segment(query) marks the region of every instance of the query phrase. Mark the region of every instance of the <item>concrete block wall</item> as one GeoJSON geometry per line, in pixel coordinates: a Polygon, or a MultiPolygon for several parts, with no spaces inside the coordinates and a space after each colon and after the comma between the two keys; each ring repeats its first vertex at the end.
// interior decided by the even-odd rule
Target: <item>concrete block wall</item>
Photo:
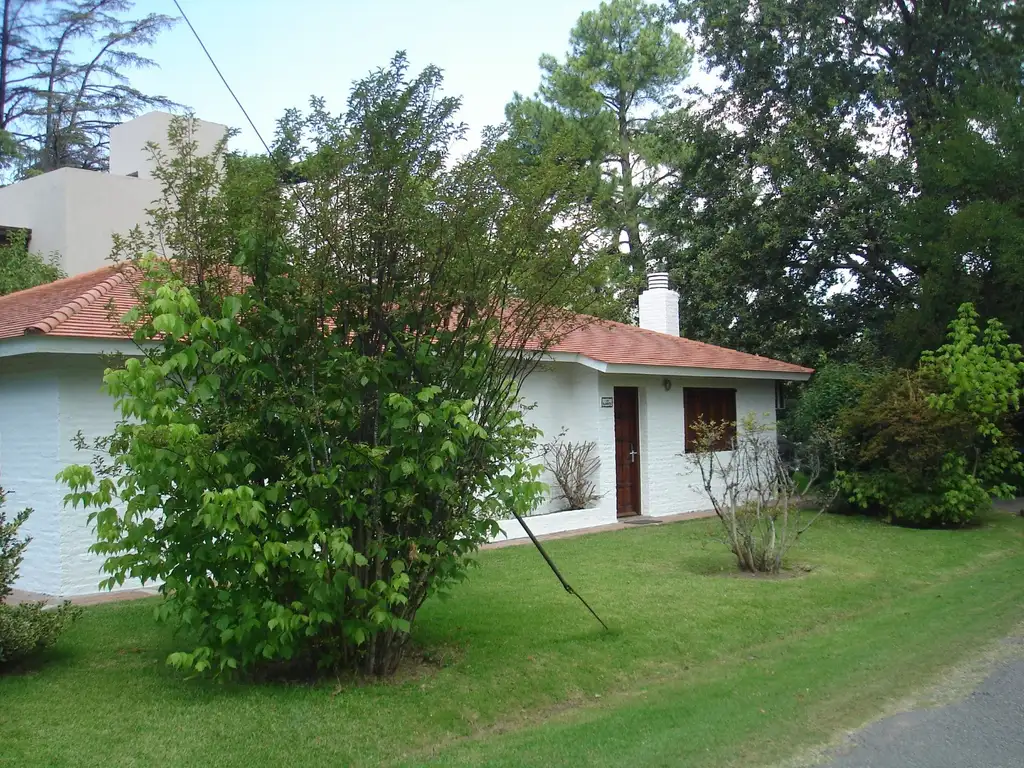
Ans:
{"type": "Polygon", "coordinates": [[[9,519],[26,507],[34,511],[20,531],[32,539],[27,548],[15,588],[48,594],[58,594],[61,586],[58,557],[60,548],[62,492],[53,479],[58,465],[59,419],[59,395],[56,368],[45,361],[22,358],[10,359],[0,358],[0,483],[8,493],[5,513],[9,519]]]}
{"type": "MultiPolygon", "coordinates": [[[[96,438],[111,434],[117,421],[115,402],[103,389],[103,373],[107,365],[102,358],[82,355],[63,357],[58,378],[60,401],[59,436],[56,471],[72,464],[89,464],[95,455],[90,451],[78,451],[74,444],[74,437],[80,430],[88,445],[96,438]]],[[[100,581],[108,577],[102,570],[103,558],[90,552],[89,547],[96,541],[95,528],[88,520],[89,510],[67,506],[61,514],[61,546],[59,551],[62,595],[78,595],[96,592],[100,581]]],[[[132,579],[117,589],[133,589],[142,586],[140,581],[132,579]]]]}

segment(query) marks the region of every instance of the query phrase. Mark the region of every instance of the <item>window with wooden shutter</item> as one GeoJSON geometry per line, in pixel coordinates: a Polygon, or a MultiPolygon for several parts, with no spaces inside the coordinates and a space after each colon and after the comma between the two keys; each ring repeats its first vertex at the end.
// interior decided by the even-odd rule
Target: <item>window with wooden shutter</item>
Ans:
{"type": "Polygon", "coordinates": [[[736,434],[736,389],[712,388],[684,388],[684,448],[687,453],[695,451],[696,437],[694,427],[699,421],[710,422],[725,422],[727,426],[723,436],[713,447],[716,451],[732,450],[736,434]]]}

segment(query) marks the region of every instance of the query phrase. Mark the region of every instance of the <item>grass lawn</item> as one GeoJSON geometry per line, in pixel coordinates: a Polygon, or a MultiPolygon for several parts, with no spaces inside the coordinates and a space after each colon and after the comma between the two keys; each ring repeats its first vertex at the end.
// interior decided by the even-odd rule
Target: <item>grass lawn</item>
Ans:
{"type": "Polygon", "coordinates": [[[151,621],[152,600],[92,607],[43,662],[27,672],[0,678],[0,765],[138,766],[513,765],[644,765],[755,766],[770,763],[861,723],[891,698],[905,695],[1024,619],[1024,519],[995,513],[978,529],[954,532],[902,530],[864,519],[821,518],[793,555],[813,570],[799,577],[773,581],[731,577],[732,559],[710,536],[716,521],[705,520],[549,542],[549,550],[568,577],[613,628],[607,633],[559,586],[531,546],[482,552],[479,569],[447,600],[427,604],[413,634],[432,660],[386,684],[250,685],[185,679],[163,664],[176,639],[151,621]]]}

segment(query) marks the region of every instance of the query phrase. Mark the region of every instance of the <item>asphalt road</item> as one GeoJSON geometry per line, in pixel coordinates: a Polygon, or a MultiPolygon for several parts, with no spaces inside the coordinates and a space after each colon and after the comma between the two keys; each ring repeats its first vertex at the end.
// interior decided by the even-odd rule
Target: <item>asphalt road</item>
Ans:
{"type": "Polygon", "coordinates": [[[860,730],[852,736],[852,745],[840,749],[831,761],[822,764],[820,768],[1024,768],[1024,660],[1019,659],[999,665],[983,684],[962,701],[938,708],[917,710],[889,717],[860,730]]]}

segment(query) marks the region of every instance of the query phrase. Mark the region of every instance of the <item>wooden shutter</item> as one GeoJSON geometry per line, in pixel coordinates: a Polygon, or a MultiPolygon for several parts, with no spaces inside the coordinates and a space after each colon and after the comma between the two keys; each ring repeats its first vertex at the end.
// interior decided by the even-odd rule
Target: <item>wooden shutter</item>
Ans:
{"type": "Polygon", "coordinates": [[[724,422],[728,425],[722,438],[713,446],[715,451],[730,450],[736,437],[736,424],[737,418],[735,389],[715,388],[684,388],[684,451],[689,452],[695,451],[696,435],[693,428],[698,421],[711,422],[724,422]]]}

